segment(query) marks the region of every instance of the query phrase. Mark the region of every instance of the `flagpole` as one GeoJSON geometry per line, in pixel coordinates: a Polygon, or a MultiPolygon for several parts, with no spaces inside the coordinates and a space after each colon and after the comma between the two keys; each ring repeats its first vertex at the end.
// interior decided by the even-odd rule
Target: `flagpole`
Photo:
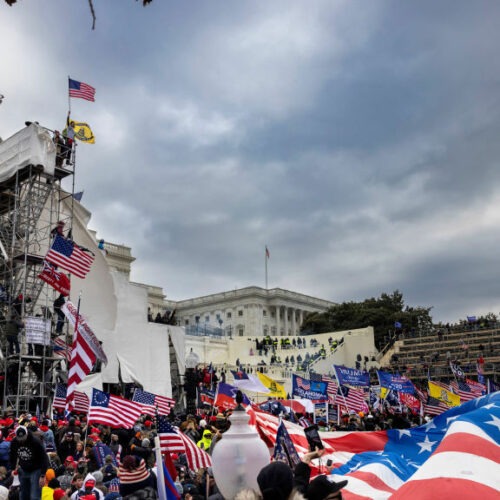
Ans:
{"type": "MultiPolygon", "coordinates": [[[[74,336],[72,344],[73,347],[72,354],[68,371],[68,379],[70,374],[71,366],[71,361],[73,361],[73,357],[75,354],[73,351],[76,351],[74,344],[76,340],[78,333],[79,315],[81,299],[82,291],[80,290],[78,299],[77,310],[75,321],[74,336]]],[[[69,413],[70,403],[73,407],[72,402],[74,395],[74,389],[70,395],[72,399],[68,400],[68,396],[67,394],[66,408],[66,412],[69,413]]],[[[68,380],[67,390],[69,390],[69,378],[68,380]]]]}
{"type": "Polygon", "coordinates": [[[71,112],[71,100],[69,90],[69,83],[70,77],[68,74],[68,105],[69,115],[71,112]]]}
{"type": "Polygon", "coordinates": [[[347,403],[344,393],[342,389],[342,386],[338,377],[336,369],[334,365],[334,370],[336,381],[337,379],[338,387],[344,400],[344,403],[348,413],[350,411],[348,406],[347,403]]]}
{"type": "Polygon", "coordinates": [[[267,263],[269,256],[267,245],[265,247],[265,285],[266,291],[268,288],[268,263],[267,263]]]}

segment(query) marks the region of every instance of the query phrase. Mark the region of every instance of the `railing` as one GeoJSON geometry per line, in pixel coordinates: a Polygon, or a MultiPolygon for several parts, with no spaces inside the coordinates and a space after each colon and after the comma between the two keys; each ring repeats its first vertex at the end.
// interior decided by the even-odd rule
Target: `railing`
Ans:
{"type": "Polygon", "coordinates": [[[191,325],[185,326],[186,335],[201,337],[206,337],[204,336],[213,337],[225,338],[224,329],[215,326],[204,324],[199,325],[191,325]]]}

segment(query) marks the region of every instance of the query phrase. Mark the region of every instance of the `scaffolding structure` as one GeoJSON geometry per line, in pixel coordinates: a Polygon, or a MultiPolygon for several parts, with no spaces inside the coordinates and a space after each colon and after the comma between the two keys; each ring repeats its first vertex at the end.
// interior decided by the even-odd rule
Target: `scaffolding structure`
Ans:
{"type": "Polygon", "coordinates": [[[53,393],[56,368],[61,361],[61,357],[54,357],[51,341],[54,335],[54,324],[52,320],[52,308],[57,292],[38,277],[44,266],[44,259],[51,242],[51,231],[59,220],[66,221],[66,227],[71,227],[71,214],[63,216],[61,210],[62,197],[71,195],[61,190],[61,180],[73,175],[72,191],[74,191],[74,176],[75,154],[73,150],[68,166],[55,166],[55,150],[48,129],[30,123],[27,128],[0,144],[0,321],[1,351],[4,365],[3,410],[19,415],[23,413],[48,412],[53,393]],[[45,325],[46,333],[44,344],[27,344],[25,324],[31,317],[45,325]],[[46,154],[31,156],[30,149],[42,148],[46,154]],[[11,150],[20,150],[12,154],[11,150]]]}

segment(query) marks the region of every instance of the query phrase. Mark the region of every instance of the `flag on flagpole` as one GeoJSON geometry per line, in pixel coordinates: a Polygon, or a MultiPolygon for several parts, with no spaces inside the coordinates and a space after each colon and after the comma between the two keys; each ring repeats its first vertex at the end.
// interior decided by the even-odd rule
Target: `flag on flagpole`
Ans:
{"type": "Polygon", "coordinates": [[[266,244],[265,249],[265,255],[268,260],[270,257],[270,253],[268,248],[266,244]]]}
{"type": "Polygon", "coordinates": [[[185,453],[189,467],[195,471],[201,468],[205,468],[211,466],[211,458],[207,452],[197,447],[195,443],[177,428],[171,425],[164,416],[159,415],[157,420],[158,430],[158,434],[160,445],[162,451],[185,453]]]}
{"type": "Polygon", "coordinates": [[[73,128],[75,132],[75,139],[85,143],[94,144],[95,142],[95,137],[88,123],[76,121],[77,120],[72,120],[73,124],[74,122],[73,128]]]}
{"type": "Polygon", "coordinates": [[[73,241],[66,239],[60,235],[56,235],[52,244],[45,258],[47,261],[59,266],[80,278],[84,279],[89,271],[94,260],[94,256],[84,251],[77,245],[73,241]]]}
{"type": "Polygon", "coordinates": [[[71,359],[72,346],[67,344],[64,336],[55,338],[51,341],[54,357],[60,357],[65,359],[69,362],[71,359]]]}
{"type": "Polygon", "coordinates": [[[68,411],[72,411],[74,407],[74,393],[78,384],[84,379],[86,375],[90,373],[97,358],[93,350],[86,340],[76,328],[71,354],[71,359],[68,374],[68,382],[66,398],[66,406],[68,411]]]}
{"type": "Polygon", "coordinates": [[[95,103],[95,88],[83,82],[79,82],[79,81],[69,78],[68,84],[69,88],[69,97],[77,98],[81,98],[95,103]]]}
{"type": "Polygon", "coordinates": [[[283,385],[280,384],[276,381],[270,377],[262,373],[257,371],[256,374],[261,383],[269,390],[268,396],[277,398],[282,399],[287,399],[287,394],[285,390],[283,385]]]}
{"type": "Polygon", "coordinates": [[[56,269],[56,267],[48,261],[44,260],[43,265],[43,269],[37,277],[51,286],[57,291],[65,297],[69,295],[71,286],[69,278],[64,274],[56,269]]]}
{"type": "MultiPolygon", "coordinates": [[[[73,398],[73,408],[75,412],[82,413],[88,413],[89,407],[89,401],[87,396],[84,392],[74,391],[73,398]]],[[[64,410],[66,406],[66,397],[67,389],[66,384],[57,383],[54,395],[53,403],[53,407],[60,410],[64,410]]]]}
{"type": "Polygon", "coordinates": [[[132,401],[138,403],[143,413],[153,415],[157,412],[162,415],[169,415],[171,410],[175,405],[175,400],[171,398],[154,394],[140,389],[136,389],[133,396],[132,401]]]}
{"type": "Polygon", "coordinates": [[[106,393],[97,389],[93,388],[88,417],[88,421],[94,423],[100,423],[104,425],[109,425],[115,427],[121,427],[130,428],[134,426],[141,414],[141,408],[137,403],[124,399],[124,398],[106,393]]]}

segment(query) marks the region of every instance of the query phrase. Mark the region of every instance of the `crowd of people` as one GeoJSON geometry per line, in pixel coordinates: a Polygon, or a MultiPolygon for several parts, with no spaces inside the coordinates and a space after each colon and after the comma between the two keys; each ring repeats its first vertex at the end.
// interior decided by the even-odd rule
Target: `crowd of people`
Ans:
{"type": "MultiPolygon", "coordinates": [[[[30,414],[24,414],[16,419],[10,411],[0,421],[0,500],[12,499],[31,500],[73,500],[158,499],[158,483],[153,440],[157,434],[155,418],[143,415],[132,429],[114,428],[99,424],[87,424],[85,415],[75,416],[68,419],[40,419],[30,414]]],[[[316,450],[303,456],[302,461],[294,470],[283,462],[272,462],[261,470],[257,479],[260,491],[242,490],[236,498],[288,499],[293,492],[293,497],[320,500],[340,491],[345,484],[327,481],[324,475],[311,481],[308,465],[312,459],[321,456],[322,450],[316,450]]],[[[214,479],[211,467],[195,470],[191,469],[186,455],[181,453],[170,453],[174,470],[171,476],[179,498],[197,500],[223,500],[214,479]]],[[[200,448],[211,454],[217,443],[230,426],[227,412],[214,415],[208,413],[197,415],[169,415],[170,421],[200,448]]]]}

